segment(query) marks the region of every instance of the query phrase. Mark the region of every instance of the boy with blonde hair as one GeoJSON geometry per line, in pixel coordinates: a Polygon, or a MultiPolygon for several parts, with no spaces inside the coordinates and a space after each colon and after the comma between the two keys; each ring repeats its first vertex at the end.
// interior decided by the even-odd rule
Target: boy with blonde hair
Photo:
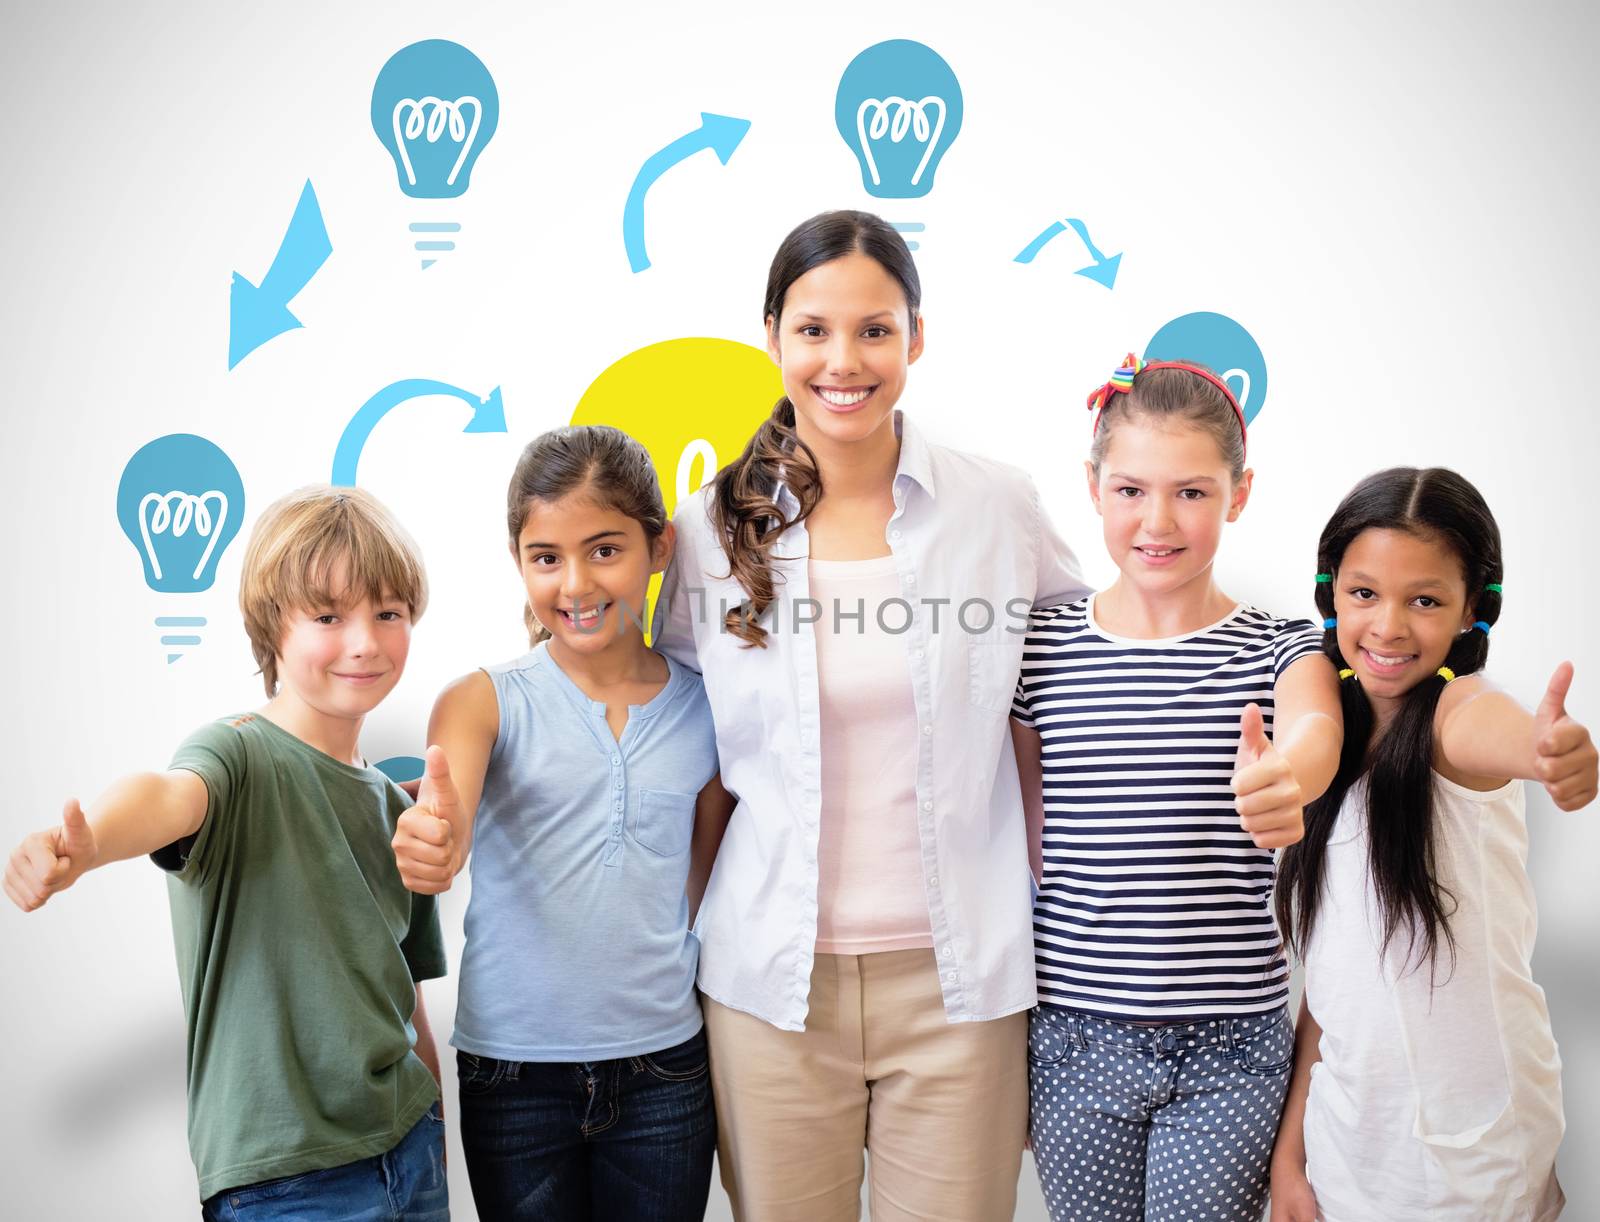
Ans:
{"type": "Polygon", "coordinates": [[[365,716],[391,691],[404,670],[412,628],[427,604],[426,576],[416,545],[381,504],[358,489],[314,485],[273,503],[256,524],[245,556],[239,603],[269,699],[262,709],[208,724],[182,743],[166,771],[125,776],[86,810],[69,799],[60,826],[30,835],[14,851],[3,879],[6,892],[24,911],[33,911],[93,867],[149,854],[166,872],[188,1033],[189,1138],[206,1219],[342,1217],[448,1219],[437,1059],[419,982],[445,975],[445,960],[434,899],[405,890],[389,843],[408,798],[359,754],[358,737],[365,716]]]}

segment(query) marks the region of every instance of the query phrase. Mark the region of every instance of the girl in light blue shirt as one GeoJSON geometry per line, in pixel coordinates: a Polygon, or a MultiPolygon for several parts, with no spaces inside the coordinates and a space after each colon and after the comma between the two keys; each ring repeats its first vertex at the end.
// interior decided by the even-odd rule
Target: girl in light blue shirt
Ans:
{"type": "Polygon", "coordinates": [[[721,800],[711,719],[700,676],[648,648],[641,632],[648,580],[665,567],[674,540],[651,461],[643,446],[614,428],[592,426],[553,430],[526,447],[507,493],[510,546],[526,585],[532,652],[512,662],[480,669],[448,686],[436,704],[429,730],[430,758],[417,805],[403,817],[395,842],[401,874],[415,892],[442,892],[475,847],[456,1025],[462,1134],[475,1201],[481,1215],[498,1219],[700,1219],[705,1210],[716,1131],[695,981],[699,945],[688,929],[690,854],[698,806],[712,812],[721,800]]]}

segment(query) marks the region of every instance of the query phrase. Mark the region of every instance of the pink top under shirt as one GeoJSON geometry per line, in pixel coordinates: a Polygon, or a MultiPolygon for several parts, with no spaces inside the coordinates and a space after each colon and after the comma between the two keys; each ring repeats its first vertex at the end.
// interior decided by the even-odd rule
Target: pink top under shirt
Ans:
{"type": "Polygon", "coordinates": [[[915,788],[919,743],[905,636],[884,631],[905,625],[905,610],[896,603],[878,611],[886,601],[902,597],[895,556],[853,561],[809,560],[810,594],[822,607],[815,627],[820,721],[821,801],[818,852],[818,914],[816,952],[832,954],[863,954],[933,946],[917,818],[915,788]]]}

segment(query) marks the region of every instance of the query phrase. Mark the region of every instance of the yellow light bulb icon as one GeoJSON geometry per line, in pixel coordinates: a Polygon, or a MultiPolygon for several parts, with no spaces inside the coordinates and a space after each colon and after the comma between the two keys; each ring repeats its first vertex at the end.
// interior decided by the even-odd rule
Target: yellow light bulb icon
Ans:
{"type": "MultiPolygon", "coordinates": [[[[735,341],[701,337],[664,341],[630,352],[599,374],[585,391],[570,420],[572,425],[607,424],[623,430],[643,444],[650,452],[669,515],[741,452],[783,393],[781,374],[764,350],[735,341]]],[[[648,589],[652,608],[661,582],[656,576],[648,589]]]]}

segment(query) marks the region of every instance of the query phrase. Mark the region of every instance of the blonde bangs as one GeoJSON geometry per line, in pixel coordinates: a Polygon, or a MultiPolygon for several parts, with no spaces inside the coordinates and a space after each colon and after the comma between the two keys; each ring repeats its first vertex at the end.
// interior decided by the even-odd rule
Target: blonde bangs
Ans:
{"type": "Polygon", "coordinates": [[[255,525],[245,554],[239,606],[269,696],[277,692],[276,658],[288,614],[296,610],[319,611],[366,599],[377,602],[393,599],[405,604],[414,623],[425,613],[428,596],[426,574],[417,544],[381,503],[361,489],[315,485],[295,491],[267,508],[255,525]]]}

